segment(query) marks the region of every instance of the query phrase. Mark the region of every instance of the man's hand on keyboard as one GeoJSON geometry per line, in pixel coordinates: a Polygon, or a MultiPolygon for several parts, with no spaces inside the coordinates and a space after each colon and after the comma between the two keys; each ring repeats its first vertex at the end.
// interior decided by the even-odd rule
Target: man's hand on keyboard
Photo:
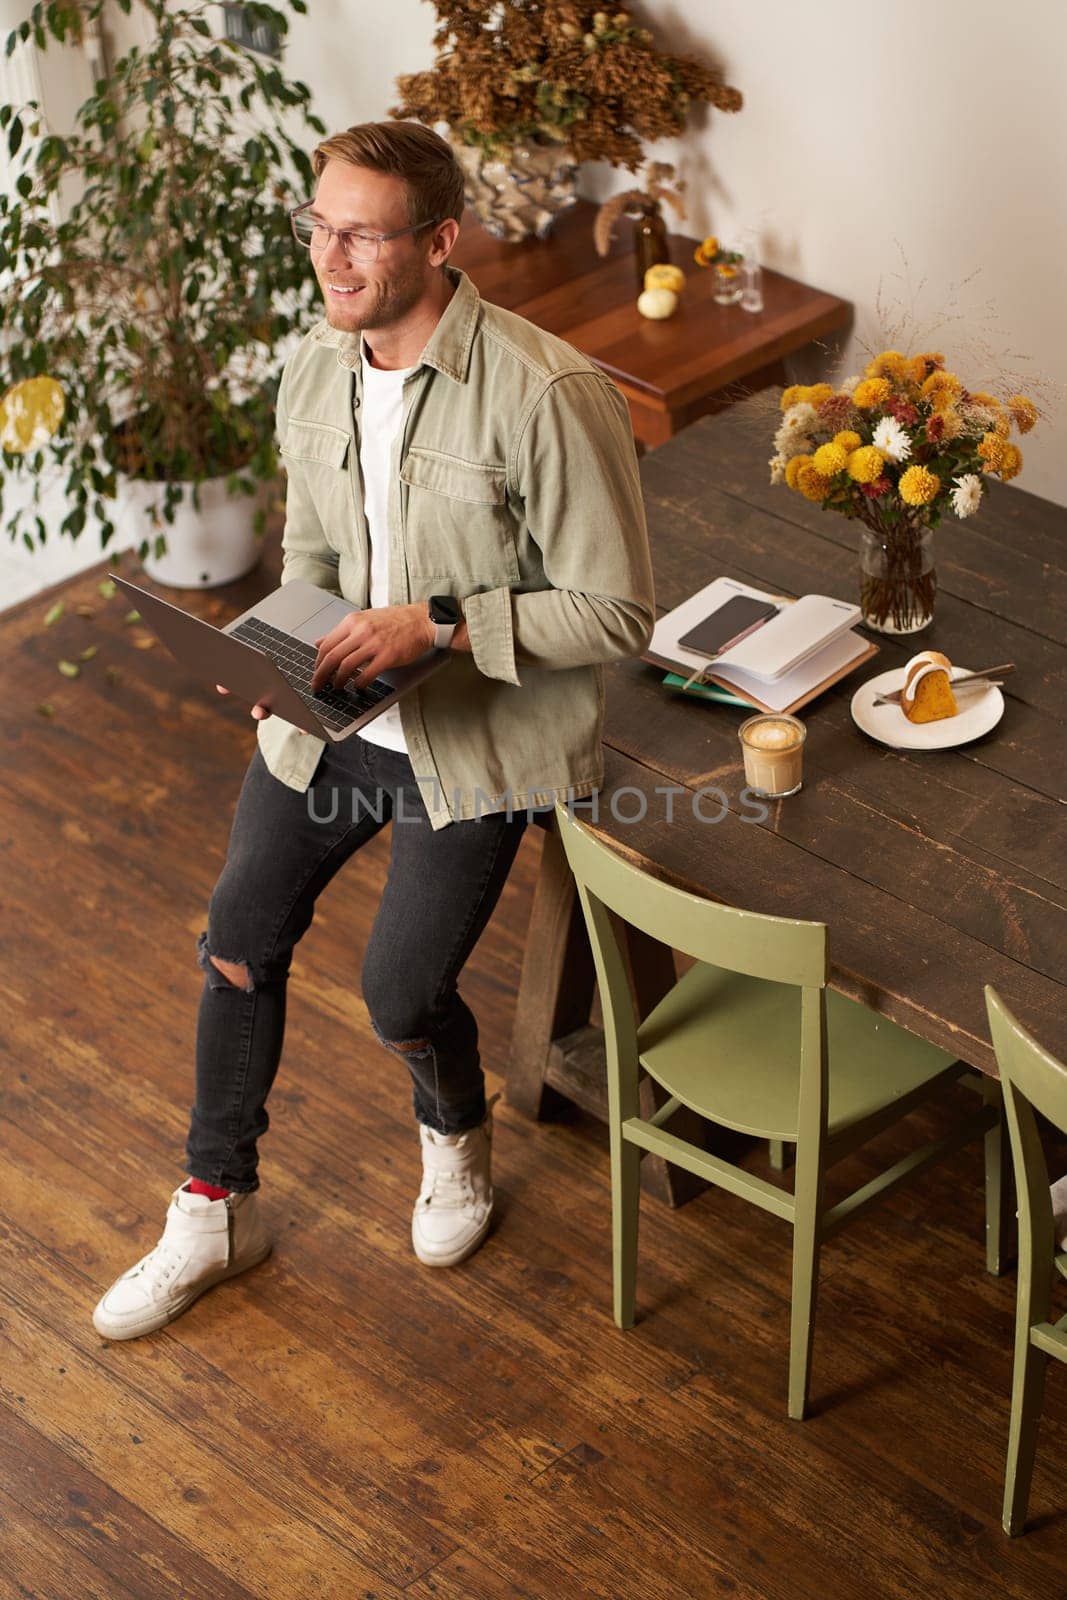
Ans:
{"type": "MultiPolygon", "coordinates": [[[[271,715],[270,709],[261,703],[257,703],[251,709],[251,715],[259,721],[271,715]]],[[[220,694],[227,695],[230,691],[221,685],[216,684],[216,688],[220,694]]]]}
{"type": "Polygon", "coordinates": [[[383,670],[411,663],[432,647],[434,634],[425,602],[369,609],[350,614],[325,635],[316,640],[317,658],[311,681],[315,693],[330,685],[341,688],[351,676],[360,685],[370,684],[383,670]]]}

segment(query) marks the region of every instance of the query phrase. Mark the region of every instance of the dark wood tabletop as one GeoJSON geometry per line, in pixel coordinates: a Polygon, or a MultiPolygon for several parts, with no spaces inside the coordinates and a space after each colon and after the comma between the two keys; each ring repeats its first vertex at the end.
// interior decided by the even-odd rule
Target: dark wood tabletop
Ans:
{"type": "MultiPolygon", "coordinates": [[[[963,522],[949,516],[935,532],[939,588],[933,625],[908,640],[876,635],[881,653],[803,710],[807,735],[802,792],[770,804],[765,821],[751,821],[736,731],[746,711],[670,693],[659,670],[634,660],[607,669],[605,785],[598,826],[620,849],[651,869],[717,899],[756,911],[824,921],[829,928],[833,986],[987,1073],[995,1073],[982,990],[990,982],[1048,1049],[1067,1061],[1067,510],[1019,489],[990,480],[980,512],[963,522]],[[900,752],[871,741],[851,721],[849,702],[858,684],[930,646],[966,667],[1013,660],[1001,724],[977,742],[944,752],[900,752]],[[729,806],[719,823],[696,819],[691,796],[704,786],[723,790],[729,806]],[[641,791],[618,798],[616,811],[644,819],[624,823],[610,812],[610,791],[623,785],[641,791]],[[660,788],[678,785],[669,822],[660,788]]],[[[858,598],[858,528],[768,480],[766,436],[742,407],[698,422],[641,461],[660,613],[722,573],[782,593],[858,598]]],[[[533,1050],[558,1039],[542,1056],[544,1081],[566,1089],[564,1034],[590,1055],[579,1012],[587,973],[575,980],[573,951],[552,976],[550,954],[534,952],[532,934],[516,1028],[513,1098],[538,1115],[533,1050]],[[545,1000],[554,983],[562,998],[545,1000]]],[[[558,948],[569,913],[548,885],[534,916],[555,921],[558,948]]],[[[709,817],[725,809],[710,797],[702,806],[709,817]]],[[[580,1088],[572,1097],[596,1105],[580,1088]]]]}
{"type": "Polygon", "coordinates": [[[732,385],[751,390],[786,381],[781,360],[814,340],[848,328],[854,312],[849,302],[764,267],[764,309],[756,314],[714,302],[712,271],[696,267],[692,254],[698,240],[682,234],[670,234],[670,260],[686,273],[687,282],[675,314],[661,321],[648,320],[635,310],[639,291],[630,219],[620,218],[608,256],[598,257],[592,240],[596,205],[582,199],[558,217],[549,236],[512,243],[488,235],[468,208],[450,261],[468,272],[483,298],[516,312],[568,341],[611,376],[628,399],[636,435],[645,445],[656,446],[699,417],[729,402],[732,385]]]}

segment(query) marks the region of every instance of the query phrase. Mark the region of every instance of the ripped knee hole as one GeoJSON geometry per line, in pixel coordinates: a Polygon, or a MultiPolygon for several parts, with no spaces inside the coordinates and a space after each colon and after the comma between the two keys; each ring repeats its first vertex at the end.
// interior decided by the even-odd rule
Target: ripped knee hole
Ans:
{"type": "Polygon", "coordinates": [[[234,986],[247,992],[252,990],[254,986],[250,970],[247,965],[239,962],[228,961],[211,954],[209,958],[213,966],[234,986]]]}

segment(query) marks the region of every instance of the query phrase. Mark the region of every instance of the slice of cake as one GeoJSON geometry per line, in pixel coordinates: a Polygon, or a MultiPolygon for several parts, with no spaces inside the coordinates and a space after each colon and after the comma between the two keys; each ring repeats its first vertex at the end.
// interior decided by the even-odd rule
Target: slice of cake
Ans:
{"type": "Polygon", "coordinates": [[[958,706],[951,688],[951,662],[944,654],[936,651],[925,651],[912,658],[905,667],[905,681],[901,693],[901,707],[906,717],[914,723],[925,723],[957,715],[958,706]]]}

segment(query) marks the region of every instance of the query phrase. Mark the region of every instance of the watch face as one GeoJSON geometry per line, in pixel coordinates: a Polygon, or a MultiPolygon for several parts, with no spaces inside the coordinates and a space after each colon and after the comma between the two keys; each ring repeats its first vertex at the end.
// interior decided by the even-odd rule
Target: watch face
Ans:
{"type": "Polygon", "coordinates": [[[449,624],[458,625],[462,618],[462,613],[459,601],[450,596],[432,596],[429,601],[429,611],[430,619],[436,624],[445,625],[449,624]]]}

